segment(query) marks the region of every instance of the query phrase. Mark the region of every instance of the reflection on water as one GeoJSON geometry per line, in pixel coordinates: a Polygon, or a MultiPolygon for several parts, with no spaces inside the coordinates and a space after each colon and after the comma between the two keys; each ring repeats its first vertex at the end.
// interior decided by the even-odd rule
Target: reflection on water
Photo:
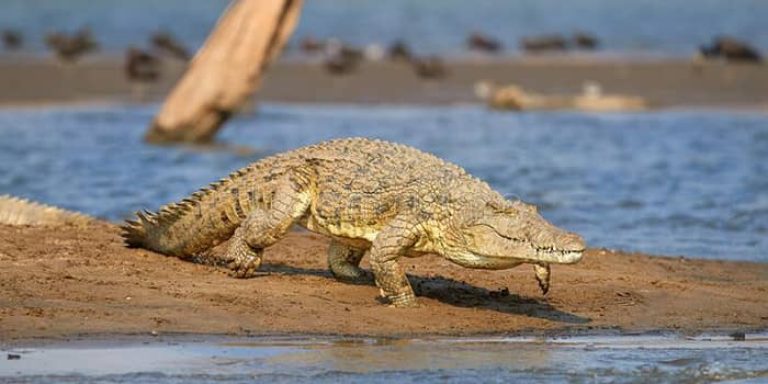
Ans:
{"type": "Polygon", "coordinates": [[[129,216],[131,212],[179,200],[197,189],[265,155],[332,138],[351,136],[375,137],[409,144],[458,163],[508,196],[521,198],[539,205],[545,217],[557,225],[583,234],[591,246],[633,250],[665,255],[768,261],[768,115],[703,111],[603,115],[565,112],[510,114],[492,112],[478,106],[414,107],[377,107],[262,104],[258,114],[239,117],[222,132],[222,141],[256,148],[256,153],[247,157],[228,151],[153,147],[142,144],[140,139],[156,107],[130,106],[0,110],[0,191],[81,211],[115,221],[129,216]]]}
{"type": "Polygon", "coordinates": [[[0,362],[0,379],[22,379],[26,382],[113,382],[132,381],[165,383],[186,382],[245,382],[253,379],[310,382],[367,381],[428,382],[458,382],[469,381],[498,382],[525,379],[615,382],[675,382],[683,379],[687,382],[709,382],[713,380],[768,379],[768,338],[764,335],[748,335],[746,341],[733,341],[727,338],[639,337],[583,337],[560,339],[513,338],[407,339],[266,338],[246,339],[212,339],[201,341],[178,339],[140,343],[79,342],[43,348],[17,348],[6,352],[21,354],[21,359],[0,362]]]}

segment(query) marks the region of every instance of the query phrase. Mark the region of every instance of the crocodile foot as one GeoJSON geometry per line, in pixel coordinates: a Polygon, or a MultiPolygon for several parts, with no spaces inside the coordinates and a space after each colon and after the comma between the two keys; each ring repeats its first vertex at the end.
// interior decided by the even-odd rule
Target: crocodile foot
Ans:
{"type": "Polygon", "coordinates": [[[230,270],[230,276],[238,278],[250,278],[256,276],[262,261],[263,250],[251,248],[243,242],[239,244],[233,244],[230,249],[229,255],[232,256],[233,261],[229,263],[228,267],[230,270]]]}
{"type": "Polygon", "coordinates": [[[374,275],[369,271],[358,268],[350,269],[350,270],[343,274],[335,272],[336,271],[332,270],[331,271],[335,279],[338,281],[349,284],[362,285],[371,285],[374,281],[374,275]]]}
{"type": "Polygon", "coordinates": [[[261,257],[256,257],[250,256],[248,257],[242,258],[234,261],[229,264],[230,276],[238,278],[249,278],[253,277],[257,275],[257,271],[261,264],[261,257]]]}
{"type": "Polygon", "coordinates": [[[406,293],[404,294],[395,295],[386,297],[390,304],[388,306],[392,308],[416,308],[421,307],[415,297],[412,293],[406,293]]]}

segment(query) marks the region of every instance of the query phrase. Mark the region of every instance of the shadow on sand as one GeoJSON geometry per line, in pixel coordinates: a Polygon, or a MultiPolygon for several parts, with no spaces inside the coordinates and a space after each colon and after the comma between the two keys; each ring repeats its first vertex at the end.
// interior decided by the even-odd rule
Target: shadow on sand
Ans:
{"type": "MultiPolygon", "coordinates": [[[[591,319],[559,310],[551,305],[546,300],[526,297],[511,293],[506,290],[494,291],[468,284],[464,282],[441,276],[425,277],[408,274],[408,277],[417,296],[425,297],[458,307],[490,309],[503,313],[539,318],[557,322],[573,324],[584,324],[589,323],[591,319]]],[[[326,278],[336,281],[328,269],[300,268],[278,263],[264,263],[260,269],[261,274],[257,277],[276,273],[288,275],[308,275],[326,278]]],[[[359,285],[375,285],[371,277],[365,281],[349,283],[359,285]]]]}

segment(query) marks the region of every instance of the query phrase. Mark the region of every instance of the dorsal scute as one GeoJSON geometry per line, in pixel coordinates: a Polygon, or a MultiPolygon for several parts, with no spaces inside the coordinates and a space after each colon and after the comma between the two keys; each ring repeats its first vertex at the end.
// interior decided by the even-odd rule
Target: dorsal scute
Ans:
{"type": "Polygon", "coordinates": [[[155,223],[155,219],[156,215],[146,210],[141,210],[143,211],[138,211],[136,214],[140,221],[140,222],[145,223],[151,224],[155,223]]]}

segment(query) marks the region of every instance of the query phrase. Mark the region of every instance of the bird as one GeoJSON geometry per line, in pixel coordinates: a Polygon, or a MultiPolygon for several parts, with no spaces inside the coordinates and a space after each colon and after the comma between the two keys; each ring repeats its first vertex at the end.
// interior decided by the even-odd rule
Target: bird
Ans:
{"type": "Polygon", "coordinates": [[[310,36],[308,36],[303,38],[300,42],[300,48],[304,53],[308,54],[312,54],[322,52],[325,48],[326,44],[324,41],[318,40],[310,36]]]}
{"type": "Polygon", "coordinates": [[[324,49],[326,58],[324,64],[327,71],[334,75],[342,75],[350,73],[354,71],[358,68],[364,57],[364,51],[335,39],[331,39],[327,41],[324,49]]]}
{"type": "Polygon", "coordinates": [[[98,44],[93,37],[89,28],[82,28],[71,35],[61,32],[50,33],[46,35],[45,42],[48,47],[53,50],[58,58],[65,63],[74,63],[85,54],[94,51],[98,49],[98,44]]]}
{"type": "Polygon", "coordinates": [[[428,57],[416,58],[411,59],[411,63],[417,76],[423,79],[440,79],[447,76],[447,70],[443,62],[443,60],[436,56],[426,56],[428,57]]]}
{"type": "Polygon", "coordinates": [[[704,45],[699,48],[699,53],[703,58],[710,59],[723,59],[727,61],[750,63],[759,63],[763,60],[759,52],[748,44],[732,37],[726,36],[719,36],[714,38],[710,45],[704,45]]]}
{"type": "Polygon", "coordinates": [[[472,32],[468,37],[466,43],[468,48],[472,50],[480,51],[490,53],[495,53],[499,52],[502,48],[502,44],[496,39],[487,35],[483,34],[479,32],[472,32]]]}
{"type": "Polygon", "coordinates": [[[568,41],[561,35],[552,34],[554,35],[544,35],[522,38],[520,41],[520,46],[524,51],[532,53],[537,53],[551,51],[565,51],[568,47],[568,41]]]}
{"type": "Polygon", "coordinates": [[[354,71],[359,67],[360,59],[353,56],[345,55],[341,54],[337,54],[329,57],[326,59],[324,64],[326,69],[330,74],[337,75],[342,75],[350,73],[354,71]]]}
{"type": "Polygon", "coordinates": [[[5,50],[11,51],[20,49],[23,45],[23,37],[21,32],[14,30],[10,29],[6,29],[2,31],[2,39],[5,50]]]}
{"type": "Polygon", "coordinates": [[[579,49],[592,50],[598,47],[599,43],[598,39],[594,36],[588,33],[584,32],[575,32],[572,37],[572,41],[574,46],[579,49]]]}
{"type": "Polygon", "coordinates": [[[386,53],[384,49],[381,45],[374,43],[366,45],[362,50],[363,56],[365,60],[372,62],[376,62],[380,61],[385,57],[386,53]]]}
{"type": "Polygon", "coordinates": [[[124,73],[129,81],[142,82],[147,82],[147,83],[156,81],[160,75],[160,60],[156,55],[141,49],[132,46],[127,49],[125,57],[124,73]]]}
{"type": "Polygon", "coordinates": [[[412,58],[412,54],[410,49],[406,43],[402,40],[396,40],[389,46],[387,54],[390,60],[395,61],[402,61],[409,62],[412,58]]]}
{"type": "Polygon", "coordinates": [[[140,101],[144,99],[146,94],[146,85],[157,81],[160,76],[160,67],[161,63],[159,58],[155,55],[147,51],[131,46],[126,51],[124,66],[124,72],[127,79],[132,85],[132,93],[135,99],[140,101]]]}
{"type": "Polygon", "coordinates": [[[189,60],[190,56],[189,50],[169,32],[165,31],[158,31],[153,33],[150,40],[153,48],[160,52],[184,61],[189,60]]]}

